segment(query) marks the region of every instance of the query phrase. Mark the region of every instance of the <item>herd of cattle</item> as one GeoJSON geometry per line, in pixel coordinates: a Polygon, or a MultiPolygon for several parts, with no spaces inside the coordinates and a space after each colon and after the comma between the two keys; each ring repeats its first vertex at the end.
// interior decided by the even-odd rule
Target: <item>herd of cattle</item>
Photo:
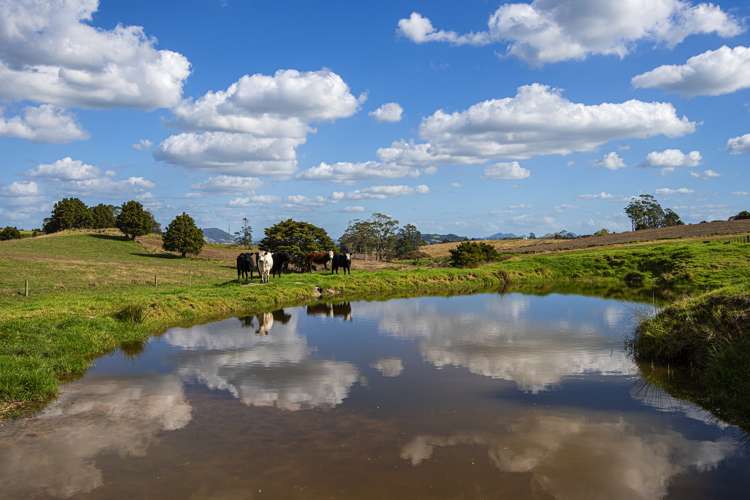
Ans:
{"type": "MultiPolygon", "coordinates": [[[[267,283],[270,277],[281,276],[282,273],[289,272],[289,265],[292,260],[292,256],[285,252],[272,253],[267,251],[245,252],[237,256],[236,263],[238,280],[245,280],[252,279],[254,272],[257,272],[262,282],[267,283]]],[[[351,274],[351,254],[347,252],[338,254],[331,250],[327,252],[315,252],[305,255],[303,270],[311,273],[317,265],[323,265],[326,270],[330,267],[332,274],[341,271],[345,274],[351,274]]]]}

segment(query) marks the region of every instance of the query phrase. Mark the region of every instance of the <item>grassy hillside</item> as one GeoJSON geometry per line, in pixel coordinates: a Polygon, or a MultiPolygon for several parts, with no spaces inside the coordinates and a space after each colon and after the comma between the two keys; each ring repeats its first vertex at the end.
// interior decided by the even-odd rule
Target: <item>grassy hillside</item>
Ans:
{"type": "Polygon", "coordinates": [[[502,262],[473,269],[457,269],[433,267],[406,270],[390,269],[369,272],[360,270],[356,261],[352,276],[321,274],[289,274],[266,285],[236,283],[232,256],[236,250],[214,249],[225,253],[215,258],[180,259],[160,252],[152,241],[147,247],[109,235],[72,233],[63,235],[0,243],[0,389],[0,413],[10,414],[40,404],[56,394],[58,382],[81,375],[96,357],[121,345],[138,342],[173,325],[201,321],[237,313],[259,312],[333,297],[337,300],[427,294],[467,293],[503,287],[532,292],[570,291],[627,297],[649,296],[652,288],[671,297],[750,282],[750,245],[727,240],[689,240],[535,255],[519,255],[502,262]],[[641,283],[633,289],[625,286],[625,276],[638,273],[641,283]],[[25,278],[31,281],[31,296],[27,298],[20,294],[25,278]]]}

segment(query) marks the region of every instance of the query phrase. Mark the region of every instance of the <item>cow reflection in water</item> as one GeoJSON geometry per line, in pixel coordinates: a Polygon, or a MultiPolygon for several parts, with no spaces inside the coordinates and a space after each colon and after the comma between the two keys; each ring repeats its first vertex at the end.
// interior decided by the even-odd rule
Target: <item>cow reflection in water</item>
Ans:
{"type": "Polygon", "coordinates": [[[307,315],[316,316],[339,317],[343,318],[346,321],[352,321],[352,310],[350,302],[343,302],[334,304],[328,303],[323,303],[308,305],[306,309],[307,315]]]}
{"type": "Polygon", "coordinates": [[[243,325],[248,328],[255,328],[256,335],[263,336],[267,336],[273,327],[275,321],[285,325],[291,320],[292,315],[285,312],[283,308],[278,310],[239,318],[243,325]]]}

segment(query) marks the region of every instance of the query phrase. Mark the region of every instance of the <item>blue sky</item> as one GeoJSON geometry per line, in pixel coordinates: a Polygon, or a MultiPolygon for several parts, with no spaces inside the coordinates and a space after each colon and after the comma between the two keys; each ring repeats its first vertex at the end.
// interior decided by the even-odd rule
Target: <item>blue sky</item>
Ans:
{"type": "Polygon", "coordinates": [[[497,232],[546,233],[563,229],[586,234],[603,227],[619,231],[630,228],[622,209],[631,195],[648,192],[692,222],[725,218],[750,207],[750,185],[747,162],[750,151],[750,41],[747,28],[750,6],[740,1],[708,4],[684,0],[538,0],[534,2],[261,2],[207,0],[174,2],[65,0],[43,2],[0,0],[0,225],[39,226],[57,198],[77,195],[89,204],[140,199],[164,224],[182,210],[192,214],[203,227],[235,228],[248,216],[256,231],[288,216],[317,223],[338,237],[349,220],[381,210],[424,231],[480,236],[497,232]]]}

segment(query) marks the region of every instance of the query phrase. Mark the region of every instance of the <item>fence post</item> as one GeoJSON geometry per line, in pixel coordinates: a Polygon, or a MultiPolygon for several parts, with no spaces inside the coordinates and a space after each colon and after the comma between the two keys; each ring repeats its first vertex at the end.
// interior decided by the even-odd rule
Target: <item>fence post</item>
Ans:
{"type": "Polygon", "coordinates": [[[29,291],[30,293],[29,284],[29,279],[25,280],[24,296],[27,297],[29,297],[29,291]]]}
{"type": "Polygon", "coordinates": [[[154,274],[154,286],[158,286],[158,281],[157,276],[158,275],[154,274]]]}

